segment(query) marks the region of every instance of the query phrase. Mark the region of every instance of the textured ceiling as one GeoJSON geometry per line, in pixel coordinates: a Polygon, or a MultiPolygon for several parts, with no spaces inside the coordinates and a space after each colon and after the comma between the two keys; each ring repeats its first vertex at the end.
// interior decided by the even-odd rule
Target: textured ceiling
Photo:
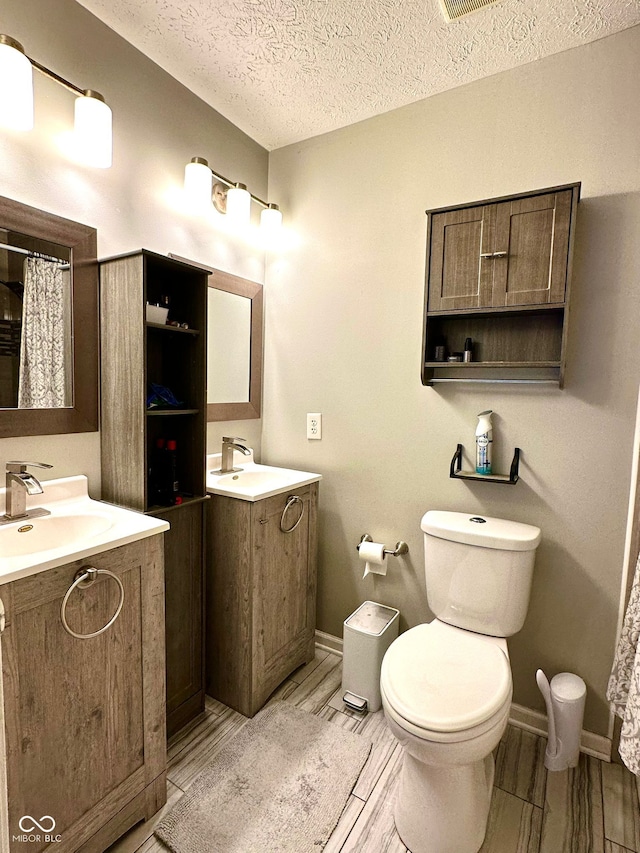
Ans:
{"type": "Polygon", "coordinates": [[[505,0],[451,23],[445,21],[438,0],[78,0],[81,4],[268,150],[347,125],[484,77],[603,37],[640,23],[640,0],[505,0]]]}

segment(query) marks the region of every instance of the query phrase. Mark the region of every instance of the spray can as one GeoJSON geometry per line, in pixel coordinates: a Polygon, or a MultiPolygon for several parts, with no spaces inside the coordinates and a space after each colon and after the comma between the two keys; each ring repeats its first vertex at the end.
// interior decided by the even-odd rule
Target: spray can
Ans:
{"type": "Polygon", "coordinates": [[[492,454],[492,427],[491,420],[492,410],[487,410],[478,414],[478,424],[476,430],[476,473],[481,474],[491,474],[492,470],[491,462],[492,454]]]}

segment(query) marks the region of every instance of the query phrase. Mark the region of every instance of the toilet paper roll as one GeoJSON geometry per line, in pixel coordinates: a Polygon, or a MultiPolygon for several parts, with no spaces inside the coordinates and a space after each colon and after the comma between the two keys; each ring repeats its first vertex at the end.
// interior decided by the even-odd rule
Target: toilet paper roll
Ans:
{"type": "Polygon", "coordinates": [[[363,575],[363,580],[370,574],[375,574],[385,576],[387,572],[387,568],[384,551],[385,547],[383,543],[367,542],[362,542],[359,547],[359,559],[365,561],[365,567],[363,575]]]}

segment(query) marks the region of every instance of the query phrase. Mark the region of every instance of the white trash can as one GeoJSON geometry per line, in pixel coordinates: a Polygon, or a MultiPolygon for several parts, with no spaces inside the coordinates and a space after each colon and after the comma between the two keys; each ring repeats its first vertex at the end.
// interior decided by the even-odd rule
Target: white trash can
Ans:
{"type": "Polygon", "coordinates": [[[374,602],[366,601],[344,621],[343,636],[343,674],[342,678],[343,700],[348,707],[360,711],[377,711],[381,708],[380,677],[382,660],[386,651],[399,634],[399,610],[374,602]]]}

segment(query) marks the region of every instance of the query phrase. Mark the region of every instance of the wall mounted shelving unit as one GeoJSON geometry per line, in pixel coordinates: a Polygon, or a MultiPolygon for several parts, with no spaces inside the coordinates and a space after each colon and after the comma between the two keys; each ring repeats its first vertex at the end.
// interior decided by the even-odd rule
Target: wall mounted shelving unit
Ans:
{"type": "Polygon", "coordinates": [[[427,211],[428,221],[422,378],[423,385],[431,385],[437,382],[470,382],[553,383],[563,387],[571,272],[576,213],[581,184],[577,183],[518,195],[427,211]],[[473,358],[471,362],[436,360],[436,347],[444,347],[448,354],[462,352],[466,338],[473,340],[473,358]]]}

